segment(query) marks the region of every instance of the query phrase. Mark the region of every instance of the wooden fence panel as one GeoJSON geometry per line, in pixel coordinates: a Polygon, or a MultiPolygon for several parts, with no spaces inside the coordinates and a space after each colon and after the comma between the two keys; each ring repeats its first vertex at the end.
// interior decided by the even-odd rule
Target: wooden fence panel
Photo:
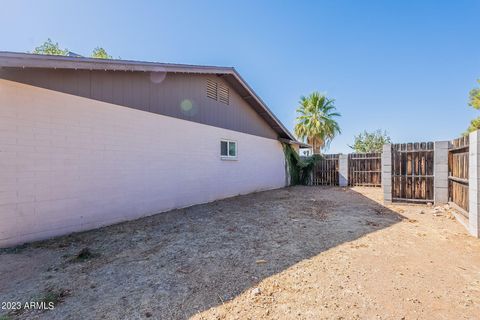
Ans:
{"type": "Polygon", "coordinates": [[[424,142],[420,143],[392,144],[392,201],[398,201],[423,202],[432,202],[434,198],[434,142],[424,142]]]}
{"type": "Polygon", "coordinates": [[[468,218],[469,204],[469,137],[465,136],[451,141],[449,148],[448,164],[449,170],[448,186],[449,188],[449,201],[459,207],[462,210],[457,210],[468,218]]]}
{"type": "Polygon", "coordinates": [[[348,181],[350,186],[366,186],[381,187],[381,153],[354,153],[352,154],[348,154],[348,181]]]}
{"type": "Polygon", "coordinates": [[[315,185],[324,185],[335,186],[339,185],[339,154],[326,154],[328,155],[323,155],[323,159],[319,160],[316,164],[313,171],[313,175],[312,184],[315,185]]]}

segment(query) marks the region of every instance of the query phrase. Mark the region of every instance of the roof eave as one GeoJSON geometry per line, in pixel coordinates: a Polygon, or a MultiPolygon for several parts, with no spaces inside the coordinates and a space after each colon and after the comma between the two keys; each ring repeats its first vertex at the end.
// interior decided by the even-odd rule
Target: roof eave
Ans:
{"type": "Polygon", "coordinates": [[[274,124],[268,123],[276,132],[278,130],[284,134],[280,134],[280,138],[286,138],[301,144],[280,121],[268,107],[265,103],[255,92],[233,67],[204,66],[177,64],[109,59],[101,59],[82,57],[75,57],[51,55],[45,55],[0,51],[0,67],[33,68],[72,69],[92,70],[146,72],[169,72],[226,75],[232,75],[248,93],[260,106],[268,117],[272,119],[274,124]]]}
{"type": "Polygon", "coordinates": [[[202,66],[193,65],[136,61],[126,60],[104,59],[81,57],[74,57],[53,55],[33,54],[8,52],[0,51],[0,67],[46,68],[61,69],[74,69],[97,70],[120,71],[167,72],[208,73],[214,74],[233,72],[233,67],[202,66]]]}
{"type": "Polygon", "coordinates": [[[289,144],[292,145],[298,145],[300,147],[307,148],[311,148],[311,146],[310,145],[299,141],[295,139],[292,140],[290,139],[279,138],[278,140],[283,143],[289,144]]]}

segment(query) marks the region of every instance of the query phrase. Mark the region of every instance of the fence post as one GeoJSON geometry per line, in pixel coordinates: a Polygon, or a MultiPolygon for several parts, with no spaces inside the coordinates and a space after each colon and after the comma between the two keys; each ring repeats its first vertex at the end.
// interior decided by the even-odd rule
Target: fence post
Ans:
{"type": "Polygon", "coordinates": [[[391,151],[392,145],[390,144],[386,144],[383,146],[383,150],[381,158],[382,182],[382,186],[384,197],[384,204],[392,204],[392,149],[391,151]]]}
{"type": "Polygon", "coordinates": [[[448,203],[448,151],[449,141],[436,141],[434,144],[434,202],[436,205],[440,204],[444,204],[448,203]]]}
{"type": "Polygon", "coordinates": [[[348,155],[340,154],[339,155],[339,186],[344,187],[348,186],[348,155]]]}
{"type": "Polygon", "coordinates": [[[469,134],[469,230],[470,234],[476,237],[480,237],[480,188],[479,184],[480,178],[480,131],[477,130],[469,134]]]}

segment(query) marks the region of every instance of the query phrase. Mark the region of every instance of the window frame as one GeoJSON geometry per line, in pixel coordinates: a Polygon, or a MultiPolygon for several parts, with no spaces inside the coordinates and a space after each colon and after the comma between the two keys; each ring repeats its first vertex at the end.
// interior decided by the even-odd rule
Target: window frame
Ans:
{"type": "Polygon", "coordinates": [[[226,139],[221,139],[220,142],[220,158],[223,160],[238,160],[238,143],[236,140],[226,139]],[[222,155],[222,142],[226,142],[227,144],[227,155],[222,155]],[[235,146],[235,155],[233,156],[230,155],[230,145],[232,142],[235,146]]]}

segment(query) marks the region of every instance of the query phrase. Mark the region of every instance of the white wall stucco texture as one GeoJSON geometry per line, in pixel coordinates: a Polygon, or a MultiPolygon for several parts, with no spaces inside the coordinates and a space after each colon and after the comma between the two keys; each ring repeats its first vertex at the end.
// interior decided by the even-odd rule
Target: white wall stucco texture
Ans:
{"type": "Polygon", "coordinates": [[[0,79],[0,248],[26,242],[98,227],[174,209],[256,191],[283,187],[285,183],[285,170],[282,146],[278,141],[124,107],[0,79]],[[235,140],[238,144],[238,161],[225,161],[220,158],[220,139],[235,140]]]}

